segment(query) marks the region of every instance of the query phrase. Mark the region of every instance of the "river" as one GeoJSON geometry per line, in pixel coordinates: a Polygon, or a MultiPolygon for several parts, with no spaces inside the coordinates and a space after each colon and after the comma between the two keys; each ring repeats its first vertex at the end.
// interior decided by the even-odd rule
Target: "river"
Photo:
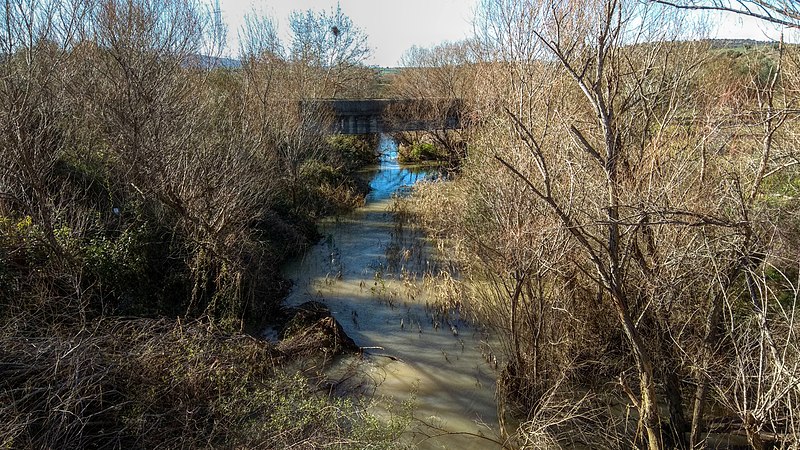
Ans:
{"type": "Polygon", "coordinates": [[[311,300],[326,303],[347,334],[370,355],[358,361],[358,370],[374,383],[374,393],[381,402],[402,402],[414,396],[414,423],[404,438],[420,448],[431,449],[445,448],[476,449],[498,448],[497,444],[480,436],[498,440],[495,394],[495,374],[481,354],[482,334],[453,315],[445,318],[427,306],[434,302],[429,293],[435,291],[435,286],[421,282],[434,265],[419,235],[396,226],[391,209],[393,195],[403,195],[409,187],[430,174],[401,167],[397,161],[397,145],[390,137],[382,136],[380,141],[381,161],[373,176],[365,205],[348,215],[330,220],[321,226],[322,240],[285,268],[284,275],[293,281],[293,289],[285,303],[292,307],[311,300]]]}

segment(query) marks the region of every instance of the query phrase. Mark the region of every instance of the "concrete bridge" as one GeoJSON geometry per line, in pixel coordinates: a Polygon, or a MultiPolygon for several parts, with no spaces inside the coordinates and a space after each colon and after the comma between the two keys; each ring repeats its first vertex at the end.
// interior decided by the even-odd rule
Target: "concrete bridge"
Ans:
{"type": "Polygon", "coordinates": [[[364,99],[362,100],[314,100],[302,102],[301,107],[304,111],[320,114],[332,124],[333,132],[343,134],[362,134],[388,132],[457,129],[462,128],[461,112],[463,108],[463,101],[448,99],[364,99]]]}

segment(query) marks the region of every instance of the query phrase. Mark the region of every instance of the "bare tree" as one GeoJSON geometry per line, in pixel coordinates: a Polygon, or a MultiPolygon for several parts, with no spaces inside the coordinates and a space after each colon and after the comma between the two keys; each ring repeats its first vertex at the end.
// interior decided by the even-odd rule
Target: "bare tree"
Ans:
{"type": "Polygon", "coordinates": [[[304,91],[309,98],[334,98],[349,91],[350,84],[357,81],[353,78],[360,73],[357,69],[369,56],[372,50],[368,47],[366,34],[346,16],[338,4],[336,8],[330,11],[317,12],[310,10],[303,12],[296,11],[291,14],[289,19],[292,36],[289,55],[291,61],[298,65],[301,70],[301,79],[305,80],[304,91]]]}
{"type": "MultiPolygon", "coordinates": [[[[668,121],[675,111],[675,105],[669,103],[686,71],[673,72],[661,64],[674,50],[664,43],[672,40],[670,35],[658,35],[659,26],[645,20],[658,14],[634,2],[598,1],[579,9],[574,5],[557,2],[510,2],[491,5],[496,32],[487,36],[498,44],[504,60],[509,61],[513,102],[505,108],[518,139],[532,154],[537,181],[515,168],[516,164],[498,156],[500,162],[524,180],[530,190],[552,213],[577,244],[576,250],[583,254],[578,270],[597,282],[597,295],[615,314],[637,368],[639,387],[638,394],[627,390],[640,415],[650,448],[662,448],[661,424],[656,389],[655,358],[637,323],[652,306],[637,289],[628,255],[637,239],[631,229],[646,233],[652,206],[640,209],[649,199],[637,199],[628,192],[641,164],[647,164],[648,123],[668,121]],[[559,126],[568,129],[575,145],[585,153],[586,162],[573,153],[568,164],[583,168],[582,180],[594,183],[598,198],[587,192],[581,202],[590,202],[582,207],[576,205],[571,182],[561,179],[561,169],[546,145],[551,126],[539,124],[537,113],[555,119],[564,112],[551,105],[544,111],[533,111],[529,83],[541,83],[541,78],[529,78],[542,70],[538,58],[546,55],[555,60],[572,80],[582,96],[582,104],[572,115],[592,112],[595,122],[584,119],[566,120],[559,126]],[[523,38],[529,30],[536,40],[523,38]],[[653,81],[645,74],[660,73],[653,81]]],[[[663,215],[683,213],[662,211],[663,215]]]]}
{"type": "Polygon", "coordinates": [[[291,61],[282,54],[282,44],[278,39],[271,19],[250,16],[240,34],[243,38],[241,53],[244,60],[244,99],[255,98],[257,102],[244,101],[248,112],[246,124],[258,143],[257,150],[264,160],[274,168],[276,174],[275,179],[281,181],[290,199],[292,208],[297,207],[298,195],[301,189],[302,168],[308,160],[323,159],[325,147],[324,138],[330,128],[331,112],[323,108],[308,107],[316,96],[318,87],[308,77],[317,68],[309,60],[291,61]]]}
{"type": "Polygon", "coordinates": [[[244,313],[244,301],[250,294],[242,283],[250,277],[251,263],[258,265],[258,257],[246,234],[250,224],[262,216],[268,197],[275,194],[258,181],[266,177],[263,161],[254,157],[257,151],[236,122],[243,116],[237,91],[211,90],[213,68],[206,63],[206,56],[215,54],[222,34],[215,24],[213,13],[203,4],[183,0],[165,1],[118,2],[111,0],[100,4],[95,20],[96,38],[99,44],[95,56],[99,71],[85,88],[94,94],[94,120],[102,125],[101,135],[124,171],[121,175],[129,184],[130,194],[154,202],[152,206],[189,244],[184,256],[193,276],[193,286],[188,312],[200,307],[211,317],[233,319],[244,313]],[[231,106],[228,117],[220,117],[217,110],[225,105],[231,106]]]}
{"type": "Polygon", "coordinates": [[[404,54],[401,62],[404,67],[391,78],[390,95],[402,99],[410,99],[418,101],[405,103],[402,107],[389,112],[389,120],[397,120],[401,123],[410,117],[428,124],[429,130],[403,133],[400,140],[412,143],[428,140],[447,154],[450,164],[457,165],[466,157],[466,144],[463,129],[468,126],[467,122],[469,118],[467,101],[472,97],[475,84],[476,64],[472,43],[467,41],[462,42],[444,43],[429,49],[413,47],[404,54]],[[449,129],[447,120],[458,115],[462,120],[462,130],[449,129]]]}
{"type": "MultiPolygon", "coordinates": [[[[514,396],[527,382],[535,396],[547,391],[526,380],[525,370],[547,383],[548,368],[537,360],[541,351],[559,359],[555,349],[569,349],[568,341],[577,339],[602,371],[620,367],[619,390],[638,411],[641,427],[650,448],[699,446],[708,416],[705,403],[723,401],[707,393],[718,389],[715,373],[734,356],[722,350],[726,336],[740,333],[724,323],[725,300],[746,294],[753,323],[769,324],[758,287],[765,275],[755,276],[771,258],[791,261],[796,256],[780,256],[786,244],[777,245],[780,225],[769,219],[775,182],[795,166],[793,128],[786,126],[794,99],[784,70],[785,48],[777,46],[734,87],[704,79],[718,69],[702,65],[720,58],[701,43],[679,42],[682,16],[666,5],[609,0],[584,3],[537,1],[490,1],[483,4],[479,32],[484,45],[476,109],[484,113],[483,126],[471,143],[473,151],[466,178],[468,222],[451,224],[485,266],[491,289],[484,290],[477,307],[498,311],[496,325],[508,335],[505,345],[511,365],[505,370],[514,396]],[[624,340],[628,363],[634,365],[638,388],[629,385],[629,373],[620,360],[599,358],[596,348],[619,348],[604,328],[613,323],[624,340]],[[694,381],[693,410],[686,413],[686,378],[694,381]],[[658,410],[666,405],[667,418],[658,410]]],[[[791,414],[780,408],[750,418],[737,412],[752,443],[772,432],[782,439],[791,434],[791,414]],[[771,413],[783,418],[771,421],[766,434],[762,427],[771,413]]],[[[792,392],[784,388],[762,398],[763,404],[792,403],[792,392]]],[[[778,366],[786,366],[785,346],[769,356],[778,366]]],[[[792,321],[774,315],[783,340],[792,321]]],[[[568,350],[560,356],[563,365],[575,365],[568,350]]],[[[796,207],[785,204],[784,215],[796,207]]],[[[790,376],[779,383],[790,386],[790,376]]]]}
{"type": "Polygon", "coordinates": [[[85,218],[75,212],[74,204],[82,194],[66,188],[67,182],[59,173],[59,163],[75,147],[79,126],[71,121],[70,83],[75,75],[80,58],[73,51],[83,38],[90,4],[86,2],[9,1],[0,8],[0,216],[29,226],[27,236],[29,246],[45,249],[49,258],[40,262],[40,267],[28,273],[23,285],[40,295],[24,293],[9,303],[28,302],[56,315],[71,315],[74,320],[84,320],[86,316],[86,298],[83,294],[82,271],[74,248],[69,245],[70,234],[81,235],[88,224],[85,218]],[[58,311],[56,306],[70,305],[69,313],[58,311]]]}

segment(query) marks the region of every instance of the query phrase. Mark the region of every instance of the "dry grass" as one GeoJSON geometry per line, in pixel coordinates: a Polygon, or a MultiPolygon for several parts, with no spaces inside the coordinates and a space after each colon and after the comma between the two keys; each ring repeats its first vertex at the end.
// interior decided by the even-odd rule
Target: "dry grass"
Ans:
{"type": "Polygon", "coordinates": [[[59,330],[48,336],[31,338],[4,331],[0,340],[0,448],[217,448],[360,448],[364,445],[388,446],[404,427],[401,423],[384,424],[366,415],[363,408],[352,401],[330,398],[321,379],[313,382],[307,377],[280,369],[290,359],[273,345],[246,335],[225,333],[205,323],[138,319],[105,319],[82,329],[59,330]]]}

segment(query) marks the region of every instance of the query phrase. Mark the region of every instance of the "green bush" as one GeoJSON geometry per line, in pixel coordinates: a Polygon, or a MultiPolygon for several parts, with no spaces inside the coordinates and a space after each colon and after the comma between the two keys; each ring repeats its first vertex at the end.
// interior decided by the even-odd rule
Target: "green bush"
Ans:
{"type": "Polygon", "coordinates": [[[376,150],[377,144],[377,137],[374,135],[331,135],[327,140],[330,150],[330,162],[334,164],[339,163],[349,171],[357,169],[377,162],[379,155],[376,150]]]}
{"type": "Polygon", "coordinates": [[[359,183],[356,178],[347,173],[343,167],[335,167],[327,163],[315,160],[309,160],[302,165],[301,172],[302,199],[298,202],[303,205],[305,214],[313,221],[323,216],[344,212],[360,205],[367,190],[365,183],[359,183]]]}
{"type": "Polygon", "coordinates": [[[436,162],[443,162],[448,159],[448,155],[442,150],[434,144],[427,142],[419,142],[409,145],[411,146],[404,145],[400,146],[398,154],[398,161],[405,163],[436,162]]]}
{"type": "Polygon", "coordinates": [[[332,185],[338,184],[344,181],[345,177],[342,171],[329,164],[316,160],[307,160],[301,167],[300,172],[303,184],[309,187],[317,187],[325,184],[332,185]]]}

